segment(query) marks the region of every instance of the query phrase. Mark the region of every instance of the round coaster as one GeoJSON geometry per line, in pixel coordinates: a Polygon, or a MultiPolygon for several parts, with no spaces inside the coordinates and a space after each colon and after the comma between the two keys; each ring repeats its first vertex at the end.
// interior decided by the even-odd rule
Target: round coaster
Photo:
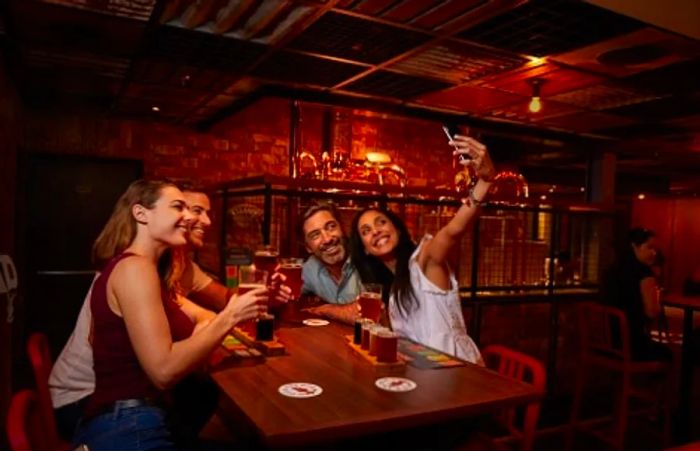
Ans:
{"type": "Polygon", "coordinates": [[[320,386],[314,384],[301,382],[295,382],[282,385],[278,388],[279,393],[285,396],[295,398],[308,398],[320,395],[323,390],[320,386]]]}
{"type": "Polygon", "coordinates": [[[417,384],[413,381],[409,379],[405,378],[397,377],[384,377],[376,380],[375,385],[379,388],[387,391],[396,392],[405,392],[410,391],[416,388],[417,384]]]}
{"type": "Polygon", "coordinates": [[[303,324],[310,326],[324,326],[329,324],[329,321],[322,319],[310,318],[312,319],[307,319],[303,320],[303,324]]]}

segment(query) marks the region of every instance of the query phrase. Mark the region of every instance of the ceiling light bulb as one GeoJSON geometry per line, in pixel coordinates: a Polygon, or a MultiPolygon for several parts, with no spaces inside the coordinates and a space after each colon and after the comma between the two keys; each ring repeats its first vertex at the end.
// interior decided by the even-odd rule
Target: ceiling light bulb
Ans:
{"type": "Polygon", "coordinates": [[[157,106],[152,106],[152,111],[157,112],[161,111],[159,110],[161,109],[157,106]]]}
{"type": "Polygon", "coordinates": [[[533,96],[529,104],[529,111],[533,113],[536,113],[540,111],[542,107],[539,96],[533,96]]]}
{"type": "Polygon", "coordinates": [[[645,199],[645,197],[646,197],[644,193],[640,193],[637,197],[640,201],[641,200],[645,199]]]}

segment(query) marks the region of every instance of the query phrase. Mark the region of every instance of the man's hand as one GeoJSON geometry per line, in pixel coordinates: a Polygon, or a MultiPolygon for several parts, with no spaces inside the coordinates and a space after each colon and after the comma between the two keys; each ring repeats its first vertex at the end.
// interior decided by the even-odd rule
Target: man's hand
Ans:
{"type": "Polygon", "coordinates": [[[271,278],[271,283],[269,288],[270,292],[270,297],[272,306],[280,304],[285,304],[290,301],[292,292],[291,288],[283,283],[286,279],[285,275],[279,272],[274,272],[271,278]]]}
{"type": "Polygon", "coordinates": [[[324,304],[319,306],[307,308],[302,310],[311,314],[325,317],[348,324],[352,325],[359,316],[359,302],[352,302],[354,303],[344,305],[328,304],[324,304]]]}

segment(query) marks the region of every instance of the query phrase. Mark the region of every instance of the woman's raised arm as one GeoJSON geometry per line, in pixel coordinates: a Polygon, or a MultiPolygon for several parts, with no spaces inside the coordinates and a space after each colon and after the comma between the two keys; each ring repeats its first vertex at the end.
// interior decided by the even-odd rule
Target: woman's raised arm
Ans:
{"type": "Polygon", "coordinates": [[[449,253],[457,244],[478,211],[479,205],[485,198],[491,185],[491,181],[495,175],[495,169],[485,145],[468,136],[456,135],[451,144],[455,146],[454,155],[467,155],[470,159],[460,162],[473,168],[478,178],[476,185],[470,190],[469,198],[465,200],[454,216],[443,228],[438,231],[433,239],[424,246],[419,259],[423,268],[429,264],[446,268],[446,264],[449,253]]]}

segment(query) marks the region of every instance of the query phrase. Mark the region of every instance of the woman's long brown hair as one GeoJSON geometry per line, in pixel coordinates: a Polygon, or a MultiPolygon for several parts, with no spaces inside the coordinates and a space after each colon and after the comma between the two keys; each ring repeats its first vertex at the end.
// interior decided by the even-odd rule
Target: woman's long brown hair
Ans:
{"type": "Polygon", "coordinates": [[[112,258],[125,250],[135,238],[137,229],[135,219],[132,213],[133,206],[139,204],[151,210],[160,197],[162,189],[168,186],[176,186],[171,182],[159,180],[148,180],[140,179],[131,184],[117,202],[111,215],[92,248],[92,260],[99,270],[112,258]]]}

